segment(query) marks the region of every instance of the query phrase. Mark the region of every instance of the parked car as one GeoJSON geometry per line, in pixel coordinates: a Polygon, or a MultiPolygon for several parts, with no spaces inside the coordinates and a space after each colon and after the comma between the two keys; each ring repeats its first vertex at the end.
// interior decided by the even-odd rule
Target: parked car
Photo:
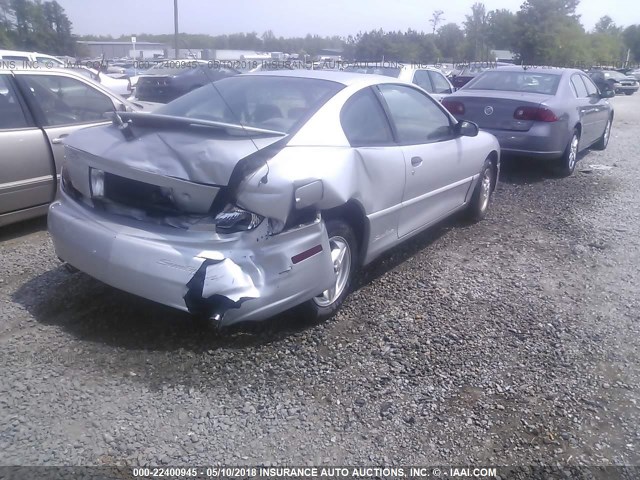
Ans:
{"type": "Polygon", "coordinates": [[[0,149],[3,153],[0,157],[0,226],[45,214],[49,203],[54,199],[57,189],[57,180],[64,155],[63,138],[77,129],[107,123],[104,113],[108,111],[132,111],[144,109],[145,105],[133,104],[107,89],[77,73],[64,69],[33,69],[16,70],[0,69],[0,149]]]}
{"type": "Polygon", "coordinates": [[[126,78],[114,78],[104,73],[94,69],[83,66],[77,66],[73,65],[66,68],[78,73],[96,82],[101,84],[113,92],[124,97],[129,97],[132,93],[133,90],[130,79],[126,78]]]}
{"type": "Polygon", "coordinates": [[[579,152],[589,147],[605,149],[608,144],[614,112],[607,99],[615,95],[612,90],[601,92],[590,78],[581,70],[548,68],[528,68],[513,66],[486,71],[472,80],[463,88],[444,100],[443,104],[457,119],[474,121],[484,130],[496,135],[503,153],[556,161],[563,175],[569,175],[574,171],[579,152]]]}
{"type": "Polygon", "coordinates": [[[355,269],[436,222],[462,209],[475,221],[486,215],[499,170],[499,146],[495,138],[468,122],[458,122],[435,100],[417,86],[388,77],[327,71],[296,70],[237,75],[206,85],[148,114],[123,113],[110,125],[79,131],[67,139],[60,198],[50,207],[49,226],[57,255],[73,267],[119,289],[228,325],[245,320],[260,320],[301,304],[311,318],[327,318],[335,313],[347,295],[355,269]]]}
{"type": "Polygon", "coordinates": [[[454,87],[439,69],[430,67],[419,67],[407,64],[400,64],[397,66],[368,66],[364,63],[362,66],[356,65],[350,65],[343,70],[349,72],[383,75],[393,77],[405,81],[413,83],[419,86],[439,100],[454,91],[454,87]]]}
{"type": "Polygon", "coordinates": [[[476,76],[488,70],[503,66],[508,66],[509,64],[502,62],[476,62],[463,65],[458,65],[456,69],[452,70],[450,78],[451,83],[455,89],[460,89],[476,76]]]}
{"type": "Polygon", "coordinates": [[[135,99],[161,103],[166,103],[202,86],[217,80],[240,73],[239,71],[229,68],[212,64],[206,61],[190,59],[186,60],[170,60],[157,64],[138,77],[136,85],[135,99]]]}
{"type": "Polygon", "coordinates": [[[612,70],[592,70],[588,72],[590,77],[601,90],[608,89],[614,90],[616,94],[622,94],[631,95],[639,90],[639,85],[634,76],[628,75],[612,70]]]}
{"type": "Polygon", "coordinates": [[[36,63],[49,68],[59,68],[65,65],[63,61],[53,56],[36,52],[19,51],[9,50],[0,50],[0,68],[8,69],[9,68],[18,69],[26,67],[30,64],[36,63]]]}

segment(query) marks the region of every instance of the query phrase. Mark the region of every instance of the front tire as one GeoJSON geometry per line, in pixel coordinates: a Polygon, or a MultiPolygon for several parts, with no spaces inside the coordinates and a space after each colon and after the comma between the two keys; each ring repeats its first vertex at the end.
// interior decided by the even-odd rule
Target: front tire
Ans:
{"type": "Polygon", "coordinates": [[[574,172],[577,161],[578,154],[579,134],[577,129],[575,129],[569,142],[559,162],[559,172],[561,176],[566,177],[570,176],[574,172]]]}
{"type": "Polygon", "coordinates": [[[335,315],[348,295],[357,266],[358,252],[358,244],[352,228],[345,222],[339,219],[330,219],[325,223],[329,239],[329,244],[331,251],[331,257],[334,265],[335,283],[330,289],[303,304],[304,315],[310,320],[317,321],[323,321],[335,315]]]}
{"type": "Polygon", "coordinates": [[[486,159],[482,168],[478,182],[474,190],[467,212],[468,219],[474,222],[478,222],[486,216],[492,199],[492,195],[495,188],[495,182],[497,181],[496,168],[490,159],[486,159]]]}

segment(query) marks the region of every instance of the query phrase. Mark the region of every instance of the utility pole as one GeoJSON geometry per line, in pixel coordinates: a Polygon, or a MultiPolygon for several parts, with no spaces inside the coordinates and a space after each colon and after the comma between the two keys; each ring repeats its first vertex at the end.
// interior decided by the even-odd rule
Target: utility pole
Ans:
{"type": "Polygon", "coordinates": [[[174,0],[174,41],[175,59],[177,60],[179,56],[179,40],[178,17],[178,0],[174,0]]]}

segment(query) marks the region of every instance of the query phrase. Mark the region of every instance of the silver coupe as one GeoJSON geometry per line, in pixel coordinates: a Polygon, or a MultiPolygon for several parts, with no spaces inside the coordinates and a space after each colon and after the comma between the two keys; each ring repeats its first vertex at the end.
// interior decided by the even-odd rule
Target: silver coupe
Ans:
{"type": "Polygon", "coordinates": [[[151,113],[114,113],[112,125],[78,131],[66,139],[66,158],[61,175],[62,193],[50,208],[48,222],[57,255],[69,265],[119,289],[210,319],[219,326],[243,321],[260,320],[301,304],[310,317],[324,319],[335,313],[347,295],[354,272],[390,248],[461,209],[477,221],[486,214],[499,172],[500,148],[495,138],[469,122],[457,122],[440,104],[417,86],[388,77],[334,72],[301,70],[240,75],[206,85],[151,113]]]}

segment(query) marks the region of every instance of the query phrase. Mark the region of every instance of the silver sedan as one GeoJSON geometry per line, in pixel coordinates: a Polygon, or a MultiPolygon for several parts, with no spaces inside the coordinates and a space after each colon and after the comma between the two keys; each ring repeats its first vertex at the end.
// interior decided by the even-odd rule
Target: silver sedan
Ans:
{"type": "Polygon", "coordinates": [[[79,131],[68,137],[60,198],[50,206],[49,226],[57,255],[68,264],[114,287],[212,320],[219,326],[249,320],[260,320],[301,304],[309,316],[321,319],[334,315],[347,295],[354,272],[390,248],[461,209],[475,221],[486,215],[499,171],[499,146],[495,138],[468,122],[457,122],[439,103],[415,85],[381,76],[303,70],[250,74],[223,79],[186,95],[149,114],[114,113],[112,125],[79,131]]]}
{"type": "Polygon", "coordinates": [[[457,119],[474,121],[482,129],[495,135],[499,141],[503,153],[556,161],[562,175],[570,175],[574,171],[579,152],[588,148],[605,149],[609,140],[614,113],[607,99],[615,95],[612,91],[601,92],[588,75],[578,69],[530,68],[512,66],[486,71],[475,78],[458,91],[444,99],[443,103],[457,119]]]}

